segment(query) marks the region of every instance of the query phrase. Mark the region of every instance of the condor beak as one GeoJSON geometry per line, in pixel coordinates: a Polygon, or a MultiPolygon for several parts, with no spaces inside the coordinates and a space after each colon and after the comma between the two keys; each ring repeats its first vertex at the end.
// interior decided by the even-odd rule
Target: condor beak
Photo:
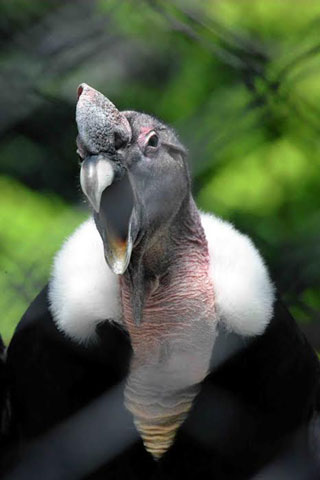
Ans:
{"type": "Polygon", "coordinates": [[[81,188],[88,199],[95,212],[99,213],[102,193],[107,187],[111,185],[114,179],[114,170],[111,161],[100,155],[95,156],[87,157],[83,162],[81,166],[80,179],[81,188]]]}
{"type": "Polygon", "coordinates": [[[127,172],[124,167],[108,158],[105,154],[91,156],[86,158],[81,165],[80,180],[82,189],[94,210],[94,216],[97,228],[103,240],[105,258],[112,271],[117,274],[123,274],[126,270],[130,261],[133,246],[134,238],[133,226],[135,217],[134,204],[134,195],[127,172]]]}

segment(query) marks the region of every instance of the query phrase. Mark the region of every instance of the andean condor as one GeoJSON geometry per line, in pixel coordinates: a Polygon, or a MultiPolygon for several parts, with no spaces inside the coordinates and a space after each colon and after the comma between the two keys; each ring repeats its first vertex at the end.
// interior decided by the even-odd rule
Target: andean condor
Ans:
{"type": "Polygon", "coordinates": [[[227,222],[198,210],[192,197],[185,149],[172,129],[151,116],[133,111],[120,112],[105,96],[83,83],[78,89],[77,118],[78,132],[77,144],[81,162],[80,184],[92,208],[92,217],[77,229],[65,243],[56,257],[48,285],[33,302],[19,324],[9,347],[7,365],[10,383],[12,443],[20,456],[8,478],[73,479],[198,479],[232,480],[258,478],[283,478],[277,473],[291,471],[289,478],[316,478],[317,434],[319,403],[319,363],[317,357],[289,313],[277,298],[265,264],[251,240],[227,222]]]}

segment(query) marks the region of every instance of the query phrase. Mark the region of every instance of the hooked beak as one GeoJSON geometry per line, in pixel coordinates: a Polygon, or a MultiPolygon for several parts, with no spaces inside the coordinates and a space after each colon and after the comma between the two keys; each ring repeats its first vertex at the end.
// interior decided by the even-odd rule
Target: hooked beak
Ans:
{"type": "Polygon", "coordinates": [[[90,203],[96,213],[99,213],[102,193],[107,187],[111,185],[114,179],[114,172],[112,163],[101,155],[89,157],[83,161],[80,173],[80,183],[83,191],[90,203]]]}
{"type": "Polygon", "coordinates": [[[123,274],[126,270],[130,261],[135,235],[136,213],[134,207],[134,195],[127,171],[123,166],[109,158],[103,154],[88,157],[81,163],[80,181],[82,189],[94,210],[94,216],[97,228],[103,240],[105,258],[112,271],[117,274],[123,274]]]}
{"type": "Polygon", "coordinates": [[[82,189],[93,208],[96,226],[103,240],[105,258],[112,271],[117,274],[123,274],[126,270],[130,261],[134,239],[135,212],[134,205],[134,196],[127,170],[116,158],[116,142],[126,146],[130,141],[132,133],[130,125],[125,115],[121,113],[109,99],[96,90],[86,84],[81,84],[78,89],[78,100],[76,110],[76,118],[79,134],[77,141],[79,154],[84,159],[81,165],[80,181],[82,189]]]}

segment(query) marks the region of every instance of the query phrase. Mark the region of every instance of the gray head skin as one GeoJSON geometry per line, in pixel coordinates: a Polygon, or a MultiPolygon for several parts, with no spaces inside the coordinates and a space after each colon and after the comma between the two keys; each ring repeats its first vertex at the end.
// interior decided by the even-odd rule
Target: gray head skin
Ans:
{"type": "Polygon", "coordinates": [[[76,113],[76,117],[79,133],[79,137],[88,150],[91,154],[97,154],[101,152],[107,152],[114,153],[115,149],[120,146],[129,143],[131,139],[131,128],[125,116],[119,112],[112,102],[96,90],[85,84],[81,84],[78,88],[78,101],[76,113]]]}
{"type": "MultiPolygon", "coordinates": [[[[183,206],[188,206],[190,202],[190,183],[189,174],[185,159],[185,151],[172,129],[150,116],[132,111],[120,112],[107,98],[86,84],[82,84],[78,89],[78,99],[76,117],[79,134],[77,141],[79,155],[82,159],[80,179],[82,188],[93,208],[96,225],[104,243],[106,261],[115,273],[122,274],[129,269],[135,285],[135,313],[139,323],[143,301],[141,266],[141,260],[154,244],[161,245],[160,239],[167,237],[172,224],[177,222],[178,214],[183,206]]],[[[163,255],[161,265],[165,264],[163,255]]]]}
{"type": "Polygon", "coordinates": [[[124,326],[129,333],[133,354],[124,394],[127,408],[131,411],[146,448],[155,458],[159,458],[171,445],[177,430],[186,417],[201,382],[208,372],[213,343],[216,336],[213,288],[209,271],[209,257],[207,244],[198,213],[190,192],[190,181],[185,152],[174,131],[151,116],[132,111],[120,112],[107,98],[87,85],[80,85],[77,109],[78,137],[78,152],[82,158],[80,179],[82,188],[92,207],[97,228],[103,241],[106,260],[112,270],[119,275],[120,292],[124,326]]]}

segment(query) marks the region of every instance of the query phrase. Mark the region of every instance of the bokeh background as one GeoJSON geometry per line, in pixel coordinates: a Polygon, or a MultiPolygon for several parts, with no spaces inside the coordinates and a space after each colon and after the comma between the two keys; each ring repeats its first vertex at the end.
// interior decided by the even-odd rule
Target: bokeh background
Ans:
{"type": "Polygon", "coordinates": [[[10,339],[16,324],[32,299],[47,281],[54,254],[64,240],[88,214],[78,186],[78,161],[75,152],[76,129],[74,119],[77,84],[85,82],[103,92],[121,109],[135,109],[154,114],[175,127],[189,150],[194,182],[193,187],[199,206],[233,222],[240,230],[250,235],[265,258],[277,287],[315,348],[320,351],[320,27],[320,0],[209,0],[205,1],[81,0],[11,0],[0,2],[0,331],[6,342],[10,339]]]}

